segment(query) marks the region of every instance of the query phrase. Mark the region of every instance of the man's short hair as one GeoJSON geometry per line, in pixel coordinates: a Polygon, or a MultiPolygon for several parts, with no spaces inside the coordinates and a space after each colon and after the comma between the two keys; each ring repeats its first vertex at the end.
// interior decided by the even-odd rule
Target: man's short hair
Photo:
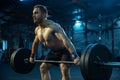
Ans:
{"type": "Polygon", "coordinates": [[[46,14],[48,14],[48,12],[46,6],[42,5],[35,5],[34,8],[38,8],[43,12],[46,14]]]}

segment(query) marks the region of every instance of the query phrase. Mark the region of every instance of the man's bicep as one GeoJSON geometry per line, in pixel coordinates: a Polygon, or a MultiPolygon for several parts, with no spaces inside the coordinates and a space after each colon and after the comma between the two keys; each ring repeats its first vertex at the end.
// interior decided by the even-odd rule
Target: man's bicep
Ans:
{"type": "Polygon", "coordinates": [[[37,36],[35,36],[34,41],[36,44],[37,42],[38,44],[39,40],[37,36]]]}
{"type": "Polygon", "coordinates": [[[35,31],[35,35],[34,42],[39,42],[39,40],[37,36],[38,27],[36,27],[34,33],[35,31]]]}
{"type": "Polygon", "coordinates": [[[57,32],[55,33],[58,38],[59,39],[63,41],[69,40],[68,39],[68,38],[65,32],[62,28],[59,28],[57,32]]]}
{"type": "Polygon", "coordinates": [[[64,30],[59,24],[55,23],[53,29],[54,27],[55,34],[58,39],[64,42],[67,41],[69,41],[69,39],[66,34],[64,30]]]}
{"type": "Polygon", "coordinates": [[[71,53],[72,53],[76,50],[75,49],[71,41],[65,32],[64,29],[63,29],[59,27],[58,31],[56,31],[56,35],[58,39],[62,41],[64,45],[69,51],[71,53]]]}

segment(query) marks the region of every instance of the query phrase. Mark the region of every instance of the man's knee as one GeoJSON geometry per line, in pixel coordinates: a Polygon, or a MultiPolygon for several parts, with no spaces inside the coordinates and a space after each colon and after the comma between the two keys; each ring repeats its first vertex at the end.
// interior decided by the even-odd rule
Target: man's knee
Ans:
{"type": "Polygon", "coordinates": [[[70,66],[65,65],[61,65],[61,72],[65,74],[66,72],[66,75],[69,71],[70,66]]]}
{"type": "Polygon", "coordinates": [[[43,73],[47,72],[48,70],[48,69],[47,65],[43,63],[43,64],[40,65],[40,72],[43,73]]]}

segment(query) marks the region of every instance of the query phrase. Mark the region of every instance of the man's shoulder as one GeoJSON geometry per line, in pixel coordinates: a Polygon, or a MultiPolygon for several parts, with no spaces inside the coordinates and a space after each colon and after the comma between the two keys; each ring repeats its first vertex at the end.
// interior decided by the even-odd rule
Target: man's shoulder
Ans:
{"type": "Polygon", "coordinates": [[[38,29],[39,29],[38,25],[35,29],[35,34],[36,34],[38,29]]]}
{"type": "Polygon", "coordinates": [[[35,31],[39,29],[38,28],[40,27],[36,26],[35,31]]]}
{"type": "Polygon", "coordinates": [[[48,23],[50,27],[54,28],[61,27],[60,24],[51,20],[48,20],[48,23]]]}
{"type": "Polygon", "coordinates": [[[51,20],[47,20],[47,24],[50,25],[56,24],[55,23],[55,22],[51,20]]]}

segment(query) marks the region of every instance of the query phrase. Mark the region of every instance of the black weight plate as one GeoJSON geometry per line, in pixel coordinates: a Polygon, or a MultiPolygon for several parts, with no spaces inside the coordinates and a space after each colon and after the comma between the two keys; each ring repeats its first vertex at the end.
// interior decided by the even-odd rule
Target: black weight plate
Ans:
{"type": "Polygon", "coordinates": [[[108,48],[105,46],[101,44],[93,44],[93,47],[92,45],[90,49],[89,47],[89,51],[88,49],[85,57],[85,71],[86,77],[85,75],[85,80],[109,80],[111,76],[112,72],[112,68],[107,66],[103,66],[95,64],[94,62],[98,61],[99,63],[99,61],[102,62],[107,62],[112,60],[112,56],[108,48]]]}
{"type": "Polygon", "coordinates": [[[88,49],[89,51],[89,49],[92,45],[93,44],[89,44],[83,51],[80,58],[80,69],[83,76],[84,78],[85,76],[85,56],[87,52],[88,49]]]}
{"type": "Polygon", "coordinates": [[[24,74],[28,73],[34,68],[34,64],[33,64],[28,61],[26,63],[25,59],[29,59],[31,51],[31,50],[24,48],[20,48],[18,49],[12,53],[10,61],[10,63],[14,71],[18,73],[24,74]]]}

